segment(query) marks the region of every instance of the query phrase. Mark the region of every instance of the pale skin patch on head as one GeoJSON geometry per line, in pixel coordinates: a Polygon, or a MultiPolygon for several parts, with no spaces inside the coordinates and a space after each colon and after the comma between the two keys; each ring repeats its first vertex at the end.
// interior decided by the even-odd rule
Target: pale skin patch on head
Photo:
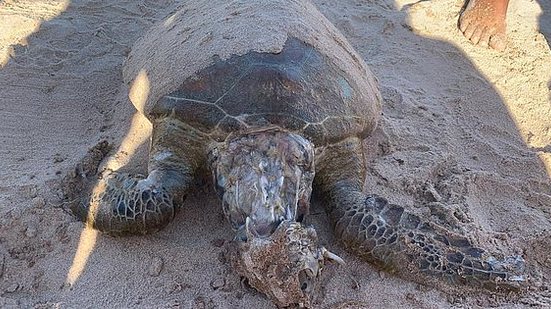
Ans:
{"type": "Polygon", "coordinates": [[[303,203],[308,203],[314,172],[314,149],[312,144],[301,136],[278,129],[271,129],[254,132],[229,139],[215,148],[212,163],[218,190],[223,190],[224,212],[238,233],[230,249],[230,260],[239,273],[248,278],[250,284],[258,290],[266,294],[279,305],[284,306],[295,304],[309,305],[316,280],[320,273],[325,259],[340,262],[344,261],[320,245],[314,229],[303,225],[299,219],[309,211],[303,203]]]}
{"type": "Polygon", "coordinates": [[[262,234],[271,233],[281,220],[296,220],[299,204],[309,198],[313,173],[313,146],[306,140],[301,137],[274,129],[268,132],[254,132],[234,140],[232,138],[217,147],[222,147],[216,152],[225,154],[213,162],[213,168],[218,186],[223,191],[224,209],[226,215],[234,227],[238,229],[245,224],[245,217],[249,217],[253,222],[253,226],[262,234]]]}
{"type": "Polygon", "coordinates": [[[238,273],[248,278],[249,284],[265,294],[280,307],[296,304],[306,307],[311,306],[311,298],[316,286],[316,279],[320,274],[326,261],[333,261],[344,265],[343,259],[319,245],[316,231],[311,227],[307,227],[297,222],[283,221],[269,238],[257,237],[252,235],[249,227],[251,219],[247,218],[246,227],[247,241],[235,241],[229,244],[229,260],[238,273]]]}

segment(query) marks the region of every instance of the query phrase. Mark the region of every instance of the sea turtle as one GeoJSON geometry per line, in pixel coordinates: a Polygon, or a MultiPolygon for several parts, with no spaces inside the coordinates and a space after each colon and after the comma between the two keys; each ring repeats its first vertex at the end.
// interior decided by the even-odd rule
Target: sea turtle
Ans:
{"type": "Polygon", "coordinates": [[[434,279],[495,284],[512,284],[523,280],[523,260],[519,257],[498,258],[473,245],[469,239],[425,220],[380,197],[362,193],[366,170],[362,142],[374,129],[380,116],[382,99],[375,78],[363,60],[333,25],[308,1],[221,1],[192,1],[147,32],[133,47],[125,64],[123,74],[130,87],[130,97],[137,109],[145,114],[153,125],[147,178],[106,170],[99,176],[94,190],[72,208],[76,216],[98,230],[111,235],[143,234],[160,230],[171,221],[180,207],[198,172],[210,169],[223,204],[223,212],[236,232],[231,248],[231,263],[250,283],[280,306],[294,304],[309,305],[315,283],[325,260],[343,261],[319,244],[315,229],[302,223],[308,212],[312,187],[319,192],[326,210],[334,224],[335,236],[350,250],[387,269],[414,280],[426,282],[434,279]]]}

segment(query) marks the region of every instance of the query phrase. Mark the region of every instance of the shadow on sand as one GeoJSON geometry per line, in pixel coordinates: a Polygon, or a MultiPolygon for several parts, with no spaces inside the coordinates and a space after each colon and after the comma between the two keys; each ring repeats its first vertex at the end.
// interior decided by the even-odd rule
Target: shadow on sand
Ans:
{"type": "MultiPolygon", "coordinates": [[[[372,30],[363,33],[355,30],[339,10],[325,7],[318,0],[321,9],[345,34],[377,75],[385,97],[384,118],[376,134],[367,141],[367,147],[374,155],[370,156],[371,174],[368,178],[369,189],[385,195],[390,199],[417,205],[433,201],[439,194],[443,205],[462,201],[476,221],[495,231],[516,235],[511,242],[529,251],[535,234],[550,226],[543,192],[549,189],[549,176],[535,153],[525,145],[500,96],[462,51],[448,43],[421,37],[406,29],[407,14],[393,10],[392,1],[388,0],[358,8],[351,18],[358,18],[372,30]],[[402,169],[417,178],[407,186],[400,184],[412,177],[384,174],[388,169],[402,169]],[[422,183],[434,183],[436,193],[414,188],[422,183]],[[467,201],[451,194],[456,188],[466,189],[467,201]],[[453,181],[471,181],[471,187],[455,187],[453,181]],[[510,218],[512,209],[521,217],[510,218]]],[[[99,139],[108,139],[117,147],[125,138],[137,142],[135,154],[121,152],[131,164],[125,168],[144,173],[147,148],[146,137],[133,135],[130,128],[134,111],[126,96],[126,87],[122,86],[121,69],[124,58],[132,44],[153,22],[160,19],[175,7],[174,1],[74,1],[57,18],[43,23],[38,32],[30,36],[28,46],[15,48],[14,57],[0,70],[1,98],[0,120],[5,146],[0,154],[1,168],[19,175],[41,175],[35,179],[51,179],[60,170],[69,170],[99,139]],[[51,162],[57,154],[66,159],[54,167],[51,162]]],[[[78,245],[78,235],[72,235],[69,244],[53,244],[64,249],[52,253],[41,266],[44,284],[39,291],[29,285],[20,293],[24,306],[46,301],[53,297],[71,307],[84,303],[129,306],[135,300],[154,306],[171,301],[172,295],[157,290],[172,289],[165,283],[144,274],[151,261],[163,256],[166,280],[177,283],[174,288],[182,299],[195,300],[204,293],[234,307],[244,303],[267,306],[267,300],[253,291],[235,285],[225,301],[212,296],[209,275],[215,272],[229,281],[238,281],[234,274],[228,274],[219,259],[220,249],[211,245],[218,240],[230,238],[229,227],[222,217],[218,202],[210,190],[208,198],[199,190],[184,205],[184,211],[164,230],[152,236],[123,239],[101,237],[84,262],[82,273],[71,290],[58,290],[65,281],[78,245]],[[89,291],[109,291],[110,302],[89,291]]],[[[359,279],[378,293],[358,293],[344,284],[335,287],[321,304],[327,306],[329,300],[354,299],[393,307],[402,305],[403,293],[419,294],[414,285],[396,279],[384,280],[376,287],[365,276],[359,279]],[[395,291],[395,284],[405,284],[402,291],[395,291]]],[[[551,2],[539,0],[544,13],[540,16],[540,29],[551,43],[551,2]]],[[[356,273],[358,263],[352,263],[337,273],[356,273]]],[[[329,228],[321,226],[322,235],[336,246],[329,228]]],[[[11,176],[4,180],[22,184],[27,180],[11,176]]],[[[5,246],[17,246],[17,238],[7,238],[5,246]]],[[[3,278],[17,278],[16,273],[8,269],[3,278]]],[[[55,234],[56,227],[45,227],[46,234],[55,234]]],[[[345,259],[354,260],[353,256],[344,253],[345,259]]],[[[12,282],[6,280],[0,286],[9,286],[12,282]]],[[[447,304],[445,297],[441,297],[440,304],[447,304]]],[[[312,219],[319,223],[326,219],[312,219]]]]}

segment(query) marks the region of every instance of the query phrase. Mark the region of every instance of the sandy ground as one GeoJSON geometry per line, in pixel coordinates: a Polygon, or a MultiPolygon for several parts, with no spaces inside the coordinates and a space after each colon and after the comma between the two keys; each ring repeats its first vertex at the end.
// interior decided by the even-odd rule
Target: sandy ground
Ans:
{"type": "MultiPolygon", "coordinates": [[[[551,60],[551,3],[546,0],[512,0],[508,22],[509,46],[503,54],[468,44],[455,27],[462,0],[419,1],[398,0],[364,1],[317,1],[316,6],[340,29],[377,75],[385,99],[383,121],[373,136],[366,141],[370,169],[365,188],[430,218],[432,208],[448,209],[460,219],[463,233],[491,248],[523,254],[529,266],[530,284],[522,293],[509,295],[480,293],[464,287],[447,293],[391,276],[350,255],[332,238],[327,220],[314,198],[311,221],[320,231],[323,241],[347,261],[347,266],[328,266],[314,303],[320,308],[403,308],[540,307],[551,306],[551,60]]],[[[79,0],[71,1],[37,0],[0,2],[0,308],[126,308],[273,308],[264,296],[242,284],[223,258],[223,244],[233,233],[221,214],[220,204],[208,183],[199,184],[173,223],[155,235],[120,239],[102,236],[83,229],[83,225],[64,211],[58,182],[95,143],[104,139],[115,145],[113,159],[105,164],[143,173],[150,124],[135,112],[127,97],[128,89],[122,84],[121,65],[133,42],[151,25],[178,7],[178,1],[79,0]]]]}

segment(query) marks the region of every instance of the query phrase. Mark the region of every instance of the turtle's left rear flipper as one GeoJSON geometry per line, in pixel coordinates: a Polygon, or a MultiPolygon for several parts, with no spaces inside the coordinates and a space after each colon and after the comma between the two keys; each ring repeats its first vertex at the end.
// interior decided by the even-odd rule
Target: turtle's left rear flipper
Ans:
{"type": "Polygon", "coordinates": [[[524,260],[519,256],[502,257],[477,247],[467,238],[441,226],[423,220],[418,216],[407,212],[403,207],[388,203],[386,199],[362,193],[362,188],[365,170],[362,146],[360,140],[352,138],[328,149],[320,156],[319,168],[315,183],[321,190],[326,202],[326,207],[335,225],[335,234],[347,248],[370,261],[401,276],[422,283],[428,283],[435,279],[456,283],[472,283],[490,288],[498,286],[517,288],[526,280],[524,276],[524,260]]]}
{"type": "Polygon", "coordinates": [[[525,281],[524,272],[524,260],[519,256],[499,257],[473,245],[469,239],[440,226],[422,220],[417,216],[406,212],[402,206],[390,204],[383,198],[375,196],[367,196],[358,192],[350,192],[355,198],[346,200],[348,204],[337,206],[332,215],[335,222],[335,233],[350,250],[383,267],[402,276],[424,283],[437,276],[450,283],[478,284],[490,288],[500,287],[517,288],[525,281]]]}

